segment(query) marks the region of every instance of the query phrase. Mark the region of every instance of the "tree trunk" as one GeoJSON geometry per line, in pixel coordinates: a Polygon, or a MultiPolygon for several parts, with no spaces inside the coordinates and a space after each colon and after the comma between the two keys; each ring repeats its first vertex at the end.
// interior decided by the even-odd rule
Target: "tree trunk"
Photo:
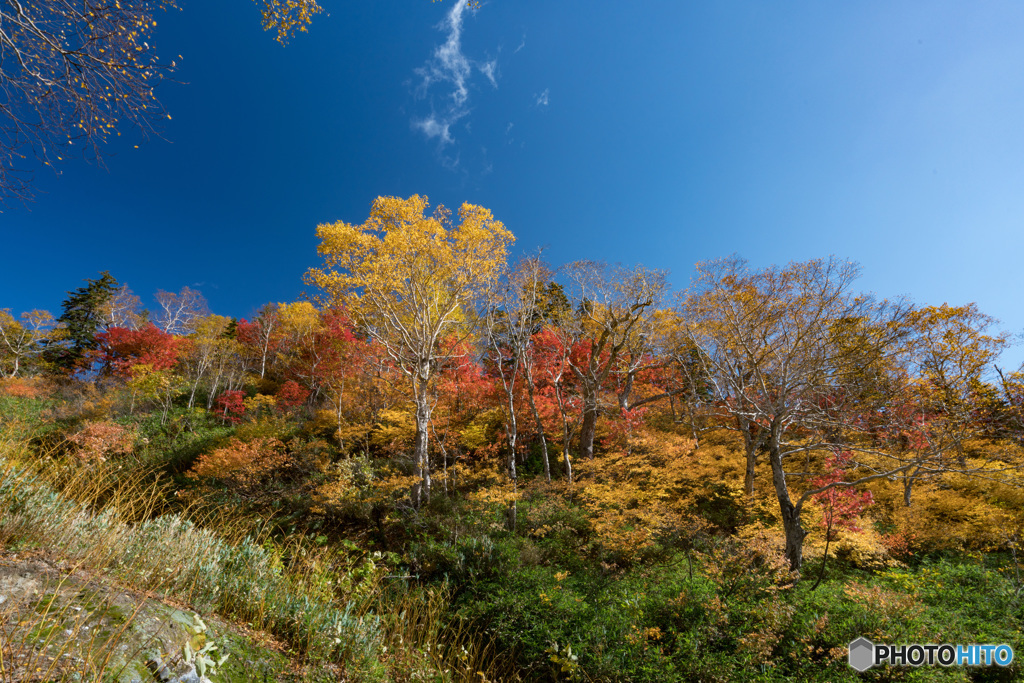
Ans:
{"type": "Polygon", "coordinates": [[[590,460],[594,459],[594,443],[596,431],[596,425],[598,409],[596,395],[590,395],[589,392],[584,397],[584,402],[582,420],[580,435],[580,455],[590,460]]]}
{"type": "Polygon", "coordinates": [[[746,495],[751,498],[754,496],[755,491],[754,484],[755,478],[756,452],[752,452],[747,450],[745,474],[744,487],[746,495]]]}
{"type": "Polygon", "coordinates": [[[541,443],[545,477],[550,484],[551,478],[549,457],[544,428],[534,398],[534,390],[532,378],[528,368],[527,377],[527,386],[529,402],[541,443]]]}
{"type": "Polygon", "coordinates": [[[201,374],[194,383],[192,387],[187,408],[191,409],[194,405],[194,401],[195,397],[198,387],[198,385],[201,380],[201,374]]]}
{"type": "Polygon", "coordinates": [[[752,497],[755,491],[755,479],[758,450],[763,446],[763,432],[759,431],[759,436],[755,438],[752,432],[752,425],[750,420],[738,414],[736,418],[737,428],[743,434],[746,463],[744,486],[746,495],[752,497]]]}
{"type": "Polygon", "coordinates": [[[508,527],[511,532],[515,533],[517,525],[517,500],[518,490],[517,481],[513,479],[513,493],[512,498],[509,504],[507,513],[508,517],[508,527]]]}
{"type": "Polygon", "coordinates": [[[572,483],[573,479],[572,470],[569,453],[569,447],[570,437],[568,417],[565,404],[562,399],[561,392],[560,376],[555,382],[555,393],[563,425],[563,431],[562,446],[563,458],[567,480],[572,483]]]}
{"type": "Polygon", "coordinates": [[[769,444],[769,453],[774,485],[780,507],[786,541],[785,556],[789,563],[792,570],[799,572],[802,565],[802,548],[807,532],[803,529],[801,519],[801,507],[793,504],[789,494],[783,466],[776,427],[773,425],[771,440],[769,444]]]}
{"type": "Polygon", "coordinates": [[[743,435],[744,441],[746,463],[744,484],[745,492],[748,497],[753,497],[755,490],[754,486],[756,470],[757,445],[751,433],[749,421],[738,416],[737,419],[738,425],[743,435]]]}
{"type": "Polygon", "coordinates": [[[517,481],[516,456],[516,447],[518,432],[518,426],[511,395],[509,393],[509,405],[510,415],[507,430],[507,435],[509,448],[508,467],[508,473],[511,480],[517,481]]]}
{"type": "Polygon", "coordinates": [[[618,395],[618,401],[620,409],[627,412],[631,406],[629,401],[633,386],[634,380],[634,372],[628,372],[622,388],[618,395]]]}
{"type": "Polygon", "coordinates": [[[907,508],[911,507],[912,501],[912,488],[916,477],[916,473],[912,474],[906,473],[904,475],[904,503],[907,508]]]}
{"type": "Polygon", "coordinates": [[[211,410],[216,391],[219,386],[220,379],[223,371],[218,371],[217,375],[216,375],[208,392],[206,406],[207,411],[211,410]]]}
{"type": "Polygon", "coordinates": [[[513,496],[509,506],[509,530],[514,533],[516,528],[517,520],[517,503],[516,498],[518,485],[517,476],[516,456],[517,426],[514,410],[512,403],[510,393],[510,416],[508,436],[509,443],[508,474],[513,486],[513,496]]]}
{"type": "Polygon", "coordinates": [[[424,498],[429,502],[431,483],[428,442],[428,434],[431,412],[431,407],[427,390],[429,376],[425,379],[420,376],[414,379],[416,386],[415,396],[416,408],[416,435],[414,456],[415,464],[415,475],[421,480],[413,486],[413,503],[418,509],[424,498]]]}
{"type": "Polygon", "coordinates": [[[696,418],[692,401],[686,401],[685,403],[691,430],[691,434],[696,445],[699,446],[700,442],[698,428],[696,424],[696,418]]]}

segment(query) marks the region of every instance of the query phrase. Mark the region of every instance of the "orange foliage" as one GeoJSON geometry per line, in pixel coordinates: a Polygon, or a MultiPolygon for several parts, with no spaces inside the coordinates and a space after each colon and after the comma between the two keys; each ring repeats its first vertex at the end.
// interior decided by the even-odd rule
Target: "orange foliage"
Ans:
{"type": "Polygon", "coordinates": [[[232,437],[228,445],[201,456],[190,472],[192,478],[208,477],[218,479],[245,492],[254,491],[269,475],[289,464],[289,458],[283,443],[275,438],[263,437],[244,442],[232,437]]]}
{"type": "Polygon", "coordinates": [[[917,537],[914,532],[905,530],[883,535],[881,541],[889,555],[899,560],[904,560],[913,555],[917,544],[917,537]]]}
{"type": "Polygon", "coordinates": [[[41,381],[34,378],[13,377],[13,378],[0,379],[0,395],[7,395],[15,398],[32,399],[38,399],[44,397],[46,392],[41,381]]]}
{"type": "Polygon", "coordinates": [[[69,441],[78,446],[77,457],[86,461],[105,461],[108,456],[131,453],[134,447],[135,433],[118,424],[108,421],[89,422],[78,432],[68,437],[69,441]]]}

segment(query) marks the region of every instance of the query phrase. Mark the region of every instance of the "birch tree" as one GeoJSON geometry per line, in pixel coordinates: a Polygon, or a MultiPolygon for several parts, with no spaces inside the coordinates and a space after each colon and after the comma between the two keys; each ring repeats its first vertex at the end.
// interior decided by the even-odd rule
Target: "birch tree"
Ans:
{"type": "Polygon", "coordinates": [[[204,296],[198,291],[186,286],[177,294],[159,289],[155,295],[159,309],[155,317],[156,326],[168,333],[181,336],[195,332],[197,326],[204,317],[210,315],[209,307],[204,296]]]}
{"type": "Polygon", "coordinates": [[[25,373],[27,363],[29,364],[42,352],[42,344],[54,324],[53,316],[48,312],[41,309],[23,313],[17,320],[10,313],[9,309],[0,309],[0,377],[14,377],[25,373]]]}
{"type": "Polygon", "coordinates": [[[462,342],[478,330],[478,314],[486,292],[495,286],[506,263],[508,249],[515,238],[487,209],[466,203],[459,209],[457,225],[450,212],[440,205],[429,215],[427,198],[415,195],[408,199],[381,197],[374,201],[369,218],[361,225],[340,222],[318,226],[319,251],[324,266],[307,271],[306,281],[322,289],[330,305],[344,304],[357,323],[378,342],[409,383],[415,407],[416,431],[414,457],[415,473],[419,480],[412,493],[416,506],[430,495],[431,478],[427,435],[433,406],[432,385],[440,365],[454,360],[441,349],[464,349],[462,342]]]}

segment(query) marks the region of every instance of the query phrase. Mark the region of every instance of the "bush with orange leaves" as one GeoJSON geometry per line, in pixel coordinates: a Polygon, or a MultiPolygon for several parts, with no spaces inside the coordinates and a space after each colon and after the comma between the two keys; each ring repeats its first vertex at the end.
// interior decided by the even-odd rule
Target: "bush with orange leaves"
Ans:
{"type": "Polygon", "coordinates": [[[227,445],[201,456],[198,461],[189,472],[189,476],[194,479],[209,478],[218,480],[244,496],[251,497],[262,491],[270,478],[291,463],[283,442],[273,437],[260,437],[247,442],[232,438],[227,445]]]}
{"type": "Polygon", "coordinates": [[[0,395],[4,395],[16,398],[31,399],[37,399],[45,397],[47,393],[43,380],[36,378],[13,377],[9,378],[0,379],[0,395]]]}
{"type": "Polygon", "coordinates": [[[102,462],[115,455],[128,455],[133,454],[136,432],[114,422],[105,421],[88,422],[77,432],[67,437],[69,441],[78,447],[74,454],[83,461],[102,462]]]}

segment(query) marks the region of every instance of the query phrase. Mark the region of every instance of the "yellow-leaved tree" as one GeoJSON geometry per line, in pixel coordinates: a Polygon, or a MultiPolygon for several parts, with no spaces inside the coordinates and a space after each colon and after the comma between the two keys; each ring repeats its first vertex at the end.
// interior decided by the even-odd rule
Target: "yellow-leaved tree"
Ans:
{"type": "Polygon", "coordinates": [[[483,207],[463,203],[455,225],[451,212],[440,206],[428,215],[428,198],[415,195],[409,198],[379,197],[374,201],[369,218],[360,226],[341,222],[319,225],[317,231],[324,266],[307,271],[306,281],[321,288],[332,305],[344,304],[364,331],[378,341],[395,365],[410,381],[415,407],[416,436],[414,457],[417,482],[412,493],[415,505],[430,493],[430,467],[428,451],[428,432],[433,404],[431,397],[432,384],[440,365],[465,352],[465,341],[477,330],[479,305],[487,291],[495,286],[505,267],[513,235],[483,207]]]}

